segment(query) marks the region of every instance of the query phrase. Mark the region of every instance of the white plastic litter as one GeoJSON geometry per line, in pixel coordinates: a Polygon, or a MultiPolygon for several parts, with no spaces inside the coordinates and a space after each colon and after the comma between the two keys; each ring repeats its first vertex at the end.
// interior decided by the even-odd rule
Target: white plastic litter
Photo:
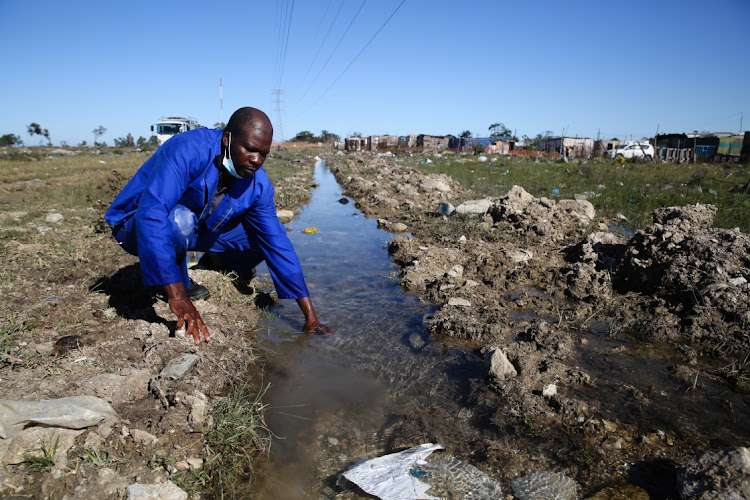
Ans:
{"type": "Polygon", "coordinates": [[[343,473],[344,477],[358,486],[366,492],[383,500],[439,500],[439,498],[430,496],[425,493],[431,487],[412,475],[416,465],[424,465],[426,459],[433,451],[444,449],[444,445],[426,443],[400,452],[375,458],[360,460],[343,473]]]}
{"type": "Polygon", "coordinates": [[[29,424],[39,424],[51,427],[60,427],[72,429],[80,429],[97,424],[108,415],[117,416],[116,412],[105,400],[92,396],[74,396],[53,400],[29,401],[0,400],[0,438],[7,439],[22,430],[29,424]]]}

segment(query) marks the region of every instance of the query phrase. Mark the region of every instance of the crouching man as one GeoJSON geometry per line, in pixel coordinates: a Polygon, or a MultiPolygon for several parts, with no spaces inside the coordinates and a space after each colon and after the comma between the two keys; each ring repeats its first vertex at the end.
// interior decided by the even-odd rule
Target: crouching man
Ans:
{"type": "Polygon", "coordinates": [[[304,279],[299,260],[282,224],[278,221],[271,182],[262,166],[271,148],[273,129],[268,116],[256,108],[244,107],[233,113],[224,131],[204,128],[178,134],[167,141],[145,162],[117,196],[105,215],[114,237],[124,250],[139,257],[144,286],[163,286],[171,310],[177,317],[177,328],[186,327],[186,336],[192,336],[196,344],[210,340],[210,334],[192,301],[209,295],[205,288],[190,282],[187,269],[187,252],[195,250],[206,254],[243,278],[249,278],[260,261],[266,262],[280,299],[296,299],[305,317],[304,329],[309,333],[330,333],[329,329],[318,321],[304,279]]]}

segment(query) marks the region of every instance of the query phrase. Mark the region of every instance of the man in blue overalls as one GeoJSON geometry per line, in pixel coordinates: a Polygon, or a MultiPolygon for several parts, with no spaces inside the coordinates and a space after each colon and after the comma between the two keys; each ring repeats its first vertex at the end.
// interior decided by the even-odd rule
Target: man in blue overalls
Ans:
{"type": "Polygon", "coordinates": [[[204,128],[178,134],[167,141],[143,165],[113,201],[105,216],[115,238],[124,250],[139,257],[144,285],[164,287],[170,308],[178,318],[177,328],[186,327],[186,336],[192,335],[196,344],[200,343],[202,334],[206,341],[210,340],[210,333],[191,300],[202,297],[195,294],[196,284],[192,287],[187,270],[187,252],[194,250],[219,258],[224,265],[237,272],[240,278],[251,276],[254,268],[262,261],[266,262],[279,297],[283,299],[296,299],[305,317],[305,331],[330,333],[329,329],[319,322],[309,296],[298,258],[282,224],[277,220],[272,183],[262,166],[271,148],[273,129],[268,116],[257,108],[245,107],[233,113],[224,131],[204,128]]]}

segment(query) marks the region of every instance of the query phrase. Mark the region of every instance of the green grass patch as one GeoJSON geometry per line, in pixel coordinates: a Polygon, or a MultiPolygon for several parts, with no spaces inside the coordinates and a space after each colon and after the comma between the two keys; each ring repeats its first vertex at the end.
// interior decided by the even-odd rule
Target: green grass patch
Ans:
{"type": "Polygon", "coordinates": [[[733,164],[665,164],[658,162],[629,162],[622,164],[613,160],[589,159],[570,161],[539,159],[531,157],[498,156],[496,161],[479,162],[477,157],[449,154],[400,156],[398,161],[427,173],[445,173],[464,187],[469,188],[483,196],[498,197],[505,195],[513,185],[521,186],[532,195],[556,200],[573,198],[575,194],[585,194],[602,217],[613,217],[622,213],[627,219],[627,225],[630,230],[642,229],[652,223],[652,213],[655,208],[701,203],[718,206],[715,227],[728,228],[738,227],[745,232],[750,231],[750,169],[747,165],[733,164]]]}
{"type": "Polygon", "coordinates": [[[245,384],[238,384],[230,390],[230,393],[215,404],[212,411],[213,427],[203,436],[208,458],[204,468],[210,480],[206,487],[215,498],[248,498],[254,472],[254,465],[259,458],[270,451],[271,441],[271,434],[266,425],[264,417],[266,405],[261,402],[266,390],[253,394],[245,384]]]}

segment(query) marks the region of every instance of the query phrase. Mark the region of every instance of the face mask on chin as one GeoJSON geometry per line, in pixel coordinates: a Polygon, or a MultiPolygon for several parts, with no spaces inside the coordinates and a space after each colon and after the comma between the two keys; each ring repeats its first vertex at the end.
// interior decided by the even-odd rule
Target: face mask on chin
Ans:
{"type": "Polygon", "coordinates": [[[241,175],[238,175],[234,167],[233,162],[230,156],[231,138],[231,131],[229,134],[228,145],[224,156],[222,160],[223,165],[230,174],[234,177],[238,179],[242,179],[241,175]]]}

